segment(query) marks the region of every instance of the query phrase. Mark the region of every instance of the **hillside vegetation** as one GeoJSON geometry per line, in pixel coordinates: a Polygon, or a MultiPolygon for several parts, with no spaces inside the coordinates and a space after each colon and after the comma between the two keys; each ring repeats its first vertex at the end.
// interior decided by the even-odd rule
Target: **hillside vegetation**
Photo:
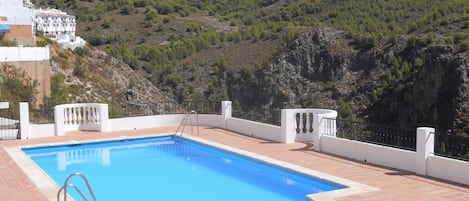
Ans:
{"type": "MultiPolygon", "coordinates": [[[[343,117],[368,119],[374,112],[369,110],[383,108],[381,101],[389,99],[390,91],[404,92],[421,68],[435,64],[427,58],[429,50],[439,49],[433,47],[450,46],[452,56],[457,55],[467,56],[469,48],[469,0],[378,0],[374,1],[316,0],[114,0],[35,0],[36,7],[56,7],[78,17],[78,35],[82,36],[92,45],[127,63],[135,72],[149,80],[167,96],[179,101],[205,99],[217,101],[231,99],[235,104],[255,108],[310,107],[314,106],[338,109],[343,117]],[[291,80],[290,69],[279,67],[283,60],[294,65],[306,64],[314,66],[304,67],[299,78],[291,80]],[[298,40],[310,31],[325,27],[336,31],[323,31],[308,33],[314,35],[327,35],[306,40],[298,40]],[[313,57],[308,56],[299,46],[309,46],[312,41],[320,43],[312,46],[318,48],[313,57]],[[305,58],[311,58],[319,63],[300,61],[305,58]],[[281,56],[290,51],[294,57],[281,56]],[[354,83],[349,80],[362,80],[354,83]]],[[[428,118],[424,121],[415,117],[412,124],[435,124],[439,126],[440,122],[428,118]]],[[[400,124],[396,117],[386,116],[375,120],[400,124]]],[[[397,105],[402,99],[391,101],[397,105]]],[[[455,126],[447,122],[444,127],[455,126]]]]}

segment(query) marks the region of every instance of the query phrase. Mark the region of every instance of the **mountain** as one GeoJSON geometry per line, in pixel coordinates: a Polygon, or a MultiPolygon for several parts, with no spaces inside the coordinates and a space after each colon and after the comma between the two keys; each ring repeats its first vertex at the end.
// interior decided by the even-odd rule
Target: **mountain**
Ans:
{"type": "Polygon", "coordinates": [[[342,118],[358,119],[378,123],[406,126],[424,125],[456,129],[467,134],[467,58],[469,47],[469,2],[465,0],[380,0],[376,1],[280,0],[224,0],[220,1],[204,0],[123,0],[115,1],[93,0],[35,0],[36,7],[56,7],[78,17],[77,34],[84,37],[94,47],[128,64],[130,70],[156,87],[163,96],[179,101],[204,99],[216,101],[231,99],[236,105],[254,109],[297,107],[320,107],[338,109],[342,118]]]}

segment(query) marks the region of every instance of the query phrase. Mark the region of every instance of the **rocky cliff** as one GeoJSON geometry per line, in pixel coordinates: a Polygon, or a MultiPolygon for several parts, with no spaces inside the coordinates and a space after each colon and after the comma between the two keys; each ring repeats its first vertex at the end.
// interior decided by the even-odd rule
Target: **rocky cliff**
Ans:
{"type": "Polygon", "coordinates": [[[423,51],[422,54],[424,61],[421,67],[414,72],[409,78],[400,81],[402,88],[392,88],[384,93],[379,100],[368,109],[371,119],[383,123],[388,122],[403,125],[435,126],[441,129],[453,129],[455,132],[469,134],[469,59],[464,53],[457,52],[455,48],[451,46],[433,46],[423,51]]]}
{"type": "Polygon", "coordinates": [[[92,47],[86,47],[90,54],[85,57],[81,57],[69,50],[65,50],[55,46],[52,47],[52,74],[60,73],[65,76],[65,83],[69,89],[69,102],[106,102],[111,104],[120,110],[132,110],[132,113],[150,113],[157,112],[157,104],[163,101],[173,101],[166,96],[144,76],[135,71],[122,61],[115,58],[105,52],[92,47]]]}
{"type": "MultiPolygon", "coordinates": [[[[441,128],[454,128],[469,135],[469,92],[468,73],[469,65],[467,52],[459,52],[455,47],[446,45],[434,45],[438,42],[423,38],[403,37],[380,40],[372,47],[355,46],[353,41],[343,32],[327,28],[318,28],[306,32],[289,46],[287,50],[278,55],[267,67],[254,73],[250,79],[243,78],[246,85],[236,89],[232,88],[227,90],[231,97],[238,97],[238,101],[242,104],[259,104],[271,107],[278,107],[282,108],[294,106],[331,108],[338,109],[342,118],[359,119],[381,124],[405,126],[429,126],[441,128]]],[[[239,79],[231,82],[243,82],[239,79]]]]}

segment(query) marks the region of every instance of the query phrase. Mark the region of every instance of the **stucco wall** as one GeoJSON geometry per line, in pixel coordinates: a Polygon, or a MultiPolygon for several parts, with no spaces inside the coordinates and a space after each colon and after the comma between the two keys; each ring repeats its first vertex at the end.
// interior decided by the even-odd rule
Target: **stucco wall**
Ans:
{"type": "Polygon", "coordinates": [[[428,175],[434,177],[456,182],[464,184],[469,186],[469,162],[454,159],[431,155],[428,159],[428,175]]]}
{"type": "Polygon", "coordinates": [[[263,123],[247,120],[236,118],[228,118],[227,121],[226,125],[226,129],[229,130],[237,132],[244,135],[265,139],[278,142],[282,142],[283,140],[282,134],[282,130],[280,126],[277,126],[263,123]]]}
{"type": "Polygon", "coordinates": [[[332,154],[348,158],[355,160],[387,167],[400,169],[406,171],[415,172],[416,152],[378,145],[356,141],[334,137],[326,136],[321,136],[321,151],[332,154]]]}

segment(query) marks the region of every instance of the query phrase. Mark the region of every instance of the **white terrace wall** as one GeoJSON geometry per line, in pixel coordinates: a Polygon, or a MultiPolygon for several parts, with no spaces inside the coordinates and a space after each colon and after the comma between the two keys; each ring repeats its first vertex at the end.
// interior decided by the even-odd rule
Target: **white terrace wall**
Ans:
{"type": "Polygon", "coordinates": [[[406,171],[415,172],[416,168],[415,166],[416,156],[415,152],[378,145],[356,141],[330,136],[321,136],[321,151],[323,152],[332,154],[367,163],[376,164],[387,167],[400,169],[406,171]]]}
{"type": "Polygon", "coordinates": [[[265,139],[278,142],[282,142],[284,137],[282,135],[282,130],[280,126],[276,126],[247,120],[236,118],[228,118],[226,124],[226,129],[229,130],[243,134],[249,136],[258,138],[265,139]]]}
{"type": "MultiPolygon", "coordinates": [[[[137,129],[141,129],[158,127],[167,126],[178,126],[181,122],[186,114],[171,114],[167,115],[157,115],[149,116],[131,117],[121,118],[109,119],[110,129],[109,131],[130,130],[137,129]]],[[[222,127],[221,123],[222,117],[219,115],[208,115],[204,114],[202,115],[198,115],[199,125],[217,127],[222,127]]],[[[192,123],[196,125],[195,119],[192,123]]]]}
{"type": "MultiPolygon", "coordinates": [[[[469,162],[442,157],[434,155],[434,128],[421,127],[416,129],[417,140],[416,151],[410,151],[373,144],[344,139],[333,136],[328,136],[324,135],[320,137],[320,145],[321,149],[319,151],[355,160],[386,167],[393,168],[416,173],[416,174],[438,178],[463,184],[469,185],[469,162]]],[[[321,132],[321,135],[325,133],[321,132]]]]}
{"type": "Polygon", "coordinates": [[[427,175],[433,177],[439,178],[467,185],[469,185],[469,162],[443,157],[438,156],[434,155],[429,155],[427,162],[427,175]]]}

